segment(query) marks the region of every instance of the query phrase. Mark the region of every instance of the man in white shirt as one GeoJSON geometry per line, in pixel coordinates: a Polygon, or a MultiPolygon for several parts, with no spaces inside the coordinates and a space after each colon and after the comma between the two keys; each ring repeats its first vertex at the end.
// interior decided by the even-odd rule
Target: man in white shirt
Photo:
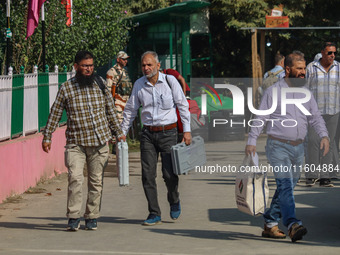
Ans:
{"type": "Polygon", "coordinates": [[[322,152],[319,147],[320,138],[315,133],[313,129],[309,127],[308,134],[308,159],[307,163],[309,167],[316,171],[309,171],[305,173],[307,186],[313,186],[320,176],[320,186],[325,187],[335,187],[331,182],[330,173],[336,171],[338,167],[334,167],[332,163],[334,155],[338,156],[338,151],[335,142],[335,138],[338,128],[338,123],[340,108],[340,63],[335,60],[335,57],[337,53],[336,44],[327,41],[323,46],[321,52],[321,59],[318,59],[307,65],[306,72],[307,86],[310,90],[315,98],[322,116],[326,124],[330,140],[330,151],[326,156],[322,156],[322,152]]]}
{"type": "Polygon", "coordinates": [[[142,179],[144,191],[148,202],[149,215],[142,225],[153,225],[161,223],[161,212],[158,204],[156,179],[158,155],[161,154],[162,162],[162,175],[168,190],[168,201],[170,205],[170,216],[174,221],[180,216],[181,210],[178,188],[178,176],[174,174],[173,169],[170,150],[172,146],[177,143],[177,122],[176,107],[178,108],[183,126],[183,140],[187,146],[191,143],[190,120],[189,106],[181,87],[175,77],[166,75],[159,72],[160,65],[157,53],[152,51],[147,51],[141,56],[142,69],[144,76],[137,80],[134,85],[131,95],[125,107],[123,115],[123,121],[121,125],[124,134],[127,134],[128,130],[137,114],[140,107],[142,105],[141,117],[143,128],[140,142],[142,171],[142,179]]]}

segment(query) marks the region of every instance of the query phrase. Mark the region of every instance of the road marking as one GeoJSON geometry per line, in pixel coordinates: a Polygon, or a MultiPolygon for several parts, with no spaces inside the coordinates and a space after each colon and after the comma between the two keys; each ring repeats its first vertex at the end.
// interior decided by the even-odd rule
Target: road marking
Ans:
{"type": "Polygon", "coordinates": [[[49,254],[53,253],[70,254],[97,254],[95,255],[104,254],[120,254],[141,255],[161,255],[159,254],[166,255],[191,255],[193,254],[188,254],[170,253],[166,253],[160,252],[160,253],[140,252],[133,252],[113,251],[100,251],[96,250],[92,251],[86,250],[61,250],[41,249],[6,249],[0,248],[0,251],[14,252],[31,253],[42,253],[49,254]]]}

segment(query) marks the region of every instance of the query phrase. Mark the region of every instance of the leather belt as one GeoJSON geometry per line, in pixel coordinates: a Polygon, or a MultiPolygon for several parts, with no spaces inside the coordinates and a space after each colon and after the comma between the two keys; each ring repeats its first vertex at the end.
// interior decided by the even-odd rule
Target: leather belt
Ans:
{"type": "Polygon", "coordinates": [[[269,135],[268,137],[273,140],[275,140],[279,141],[283,143],[289,144],[293,146],[296,146],[304,142],[304,140],[302,139],[297,140],[293,141],[291,140],[287,140],[279,138],[269,135]]]}
{"type": "Polygon", "coordinates": [[[177,127],[177,123],[175,123],[171,124],[162,126],[147,126],[145,125],[143,126],[151,132],[158,132],[162,131],[169,130],[173,129],[177,127]]]}

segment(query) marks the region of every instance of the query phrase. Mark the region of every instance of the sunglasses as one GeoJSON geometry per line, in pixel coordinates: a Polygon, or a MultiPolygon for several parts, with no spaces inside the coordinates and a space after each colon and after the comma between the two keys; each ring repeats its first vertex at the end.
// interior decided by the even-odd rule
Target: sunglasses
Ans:
{"type": "Polygon", "coordinates": [[[335,56],[337,53],[336,51],[329,51],[328,50],[327,55],[332,55],[334,53],[335,56]]]}
{"type": "Polygon", "coordinates": [[[88,68],[93,68],[94,66],[94,64],[87,65],[83,64],[84,65],[80,65],[81,67],[85,69],[88,68]]]}

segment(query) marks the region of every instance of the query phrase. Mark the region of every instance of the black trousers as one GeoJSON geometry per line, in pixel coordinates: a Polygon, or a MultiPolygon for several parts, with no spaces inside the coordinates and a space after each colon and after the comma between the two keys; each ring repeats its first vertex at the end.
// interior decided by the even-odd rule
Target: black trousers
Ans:
{"type": "Polygon", "coordinates": [[[142,177],[143,188],[148,202],[148,209],[150,214],[161,216],[160,208],[158,202],[156,178],[157,176],[157,163],[159,154],[161,155],[162,165],[162,176],[165,182],[168,191],[167,196],[168,202],[171,204],[179,202],[178,181],[178,176],[173,173],[173,170],[170,150],[172,146],[177,144],[177,130],[176,128],[169,130],[157,132],[151,132],[144,127],[142,132],[140,145],[141,151],[142,177]]]}
{"type": "MultiPolygon", "coordinates": [[[[321,170],[325,164],[326,170],[329,169],[329,165],[333,164],[333,160],[338,153],[335,142],[335,138],[337,130],[338,120],[340,114],[338,113],[334,115],[322,115],[326,125],[329,135],[330,141],[330,145],[329,152],[323,157],[320,148],[320,142],[321,138],[317,134],[313,128],[309,126],[308,133],[308,161],[309,165],[317,167],[321,165],[321,170]]],[[[337,173],[334,171],[309,171],[305,173],[306,178],[330,178],[330,175],[337,173]]]]}

